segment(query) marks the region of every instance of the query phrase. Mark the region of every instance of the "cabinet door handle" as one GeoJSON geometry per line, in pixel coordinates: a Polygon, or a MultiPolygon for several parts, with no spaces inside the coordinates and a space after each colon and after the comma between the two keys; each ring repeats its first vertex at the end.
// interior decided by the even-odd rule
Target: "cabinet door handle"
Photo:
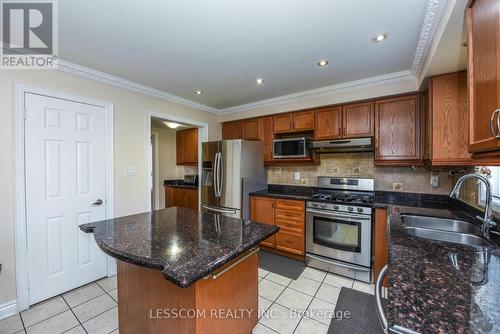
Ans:
{"type": "Polygon", "coordinates": [[[500,111],[500,109],[496,109],[492,114],[490,120],[490,131],[492,136],[496,139],[500,139],[500,135],[498,134],[500,131],[500,120],[497,116],[497,128],[495,131],[494,123],[495,117],[500,111]]]}
{"type": "Polygon", "coordinates": [[[496,139],[500,139],[500,114],[500,108],[496,110],[495,109],[495,113],[497,113],[498,114],[497,119],[497,131],[499,134],[499,135],[495,136],[496,139]]]}

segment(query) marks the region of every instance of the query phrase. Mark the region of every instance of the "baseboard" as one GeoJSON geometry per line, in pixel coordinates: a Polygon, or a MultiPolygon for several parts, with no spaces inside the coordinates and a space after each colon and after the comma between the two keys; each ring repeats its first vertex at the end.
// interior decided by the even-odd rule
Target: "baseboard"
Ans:
{"type": "Polygon", "coordinates": [[[18,301],[14,300],[13,301],[3,304],[0,305],[0,320],[11,316],[17,314],[17,302],[18,301]]]}

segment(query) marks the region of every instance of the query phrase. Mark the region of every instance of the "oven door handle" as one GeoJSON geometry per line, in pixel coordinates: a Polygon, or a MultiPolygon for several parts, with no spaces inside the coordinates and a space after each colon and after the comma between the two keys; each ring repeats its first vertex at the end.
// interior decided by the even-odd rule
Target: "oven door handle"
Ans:
{"type": "Polygon", "coordinates": [[[308,213],[312,213],[320,215],[327,218],[345,218],[350,219],[354,221],[355,220],[369,221],[371,220],[371,216],[363,216],[355,214],[356,213],[350,214],[343,214],[335,212],[336,213],[327,213],[322,211],[310,209],[307,209],[306,212],[308,213]]]}

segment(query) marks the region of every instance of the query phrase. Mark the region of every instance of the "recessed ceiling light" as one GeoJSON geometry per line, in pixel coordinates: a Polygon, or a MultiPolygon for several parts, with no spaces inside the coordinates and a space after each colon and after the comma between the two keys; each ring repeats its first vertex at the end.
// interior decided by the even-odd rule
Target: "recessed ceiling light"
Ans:
{"type": "Polygon", "coordinates": [[[195,93],[197,95],[201,95],[204,93],[200,90],[196,90],[195,93]]]}
{"type": "Polygon", "coordinates": [[[383,41],[386,39],[387,39],[388,34],[386,33],[380,33],[378,34],[377,34],[372,37],[372,41],[376,43],[382,42],[383,41]]]}
{"type": "Polygon", "coordinates": [[[263,85],[264,81],[262,78],[257,78],[256,80],[257,84],[261,85],[262,83],[263,85]]]}
{"type": "Polygon", "coordinates": [[[175,129],[181,126],[182,125],[177,123],[171,122],[164,122],[164,124],[168,127],[172,129],[175,129]]]}
{"type": "Polygon", "coordinates": [[[329,60],[321,60],[316,64],[321,67],[327,66],[329,62],[327,61],[329,60]]]}

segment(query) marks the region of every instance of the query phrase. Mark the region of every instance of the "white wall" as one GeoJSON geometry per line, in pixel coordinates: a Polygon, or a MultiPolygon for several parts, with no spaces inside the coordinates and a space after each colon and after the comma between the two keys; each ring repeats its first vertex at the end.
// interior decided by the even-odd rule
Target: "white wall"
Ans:
{"type": "Polygon", "coordinates": [[[1,70],[0,75],[0,150],[3,155],[0,165],[0,171],[2,178],[0,189],[0,263],[4,264],[0,277],[0,305],[16,299],[14,236],[12,188],[12,105],[13,83],[15,82],[84,97],[113,102],[114,107],[115,216],[120,216],[145,211],[147,207],[146,170],[146,145],[147,111],[171,114],[208,123],[210,140],[220,140],[220,126],[217,115],[196,110],[174,103],[146,96],[58,71],[48,70],[1,70]],[[125,178],[122,173],[125,166],[135,166],[138,176],[125,178]]]}

